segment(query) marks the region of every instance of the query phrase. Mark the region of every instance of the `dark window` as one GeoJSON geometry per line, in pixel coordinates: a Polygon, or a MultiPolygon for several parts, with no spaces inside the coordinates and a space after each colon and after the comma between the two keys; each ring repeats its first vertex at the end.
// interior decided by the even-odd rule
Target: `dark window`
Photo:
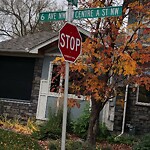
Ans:
{"type": "Polygon", "coordinates": [[[0,56],[0,97],[3,98],[15,99],[26,100],[30,100],[32,87],[32,82],[33,78],[34,70],[35,59],[33,58],[13,57],[10,57],[0,56]]]}
{"type": "Polygon", "coordinates": [[[146,90],[146,88],[142,86],[140,86],[139,89],[139,93],[138,102],[146,103],[150,103],[150,91],[146,90]]]}
{"type": "MultiPolygon", "coordinates": [[[[64,86],[65,82],[64,77],[61,73],[61,65],[54,64],[52,70],[51,75],[51,79],[50,92],[54,92],[57,93],[62,92],[60,93],[64,92],[64,86]]],[[[70,71],[69,74],[69,80],[68,87],[69,85],[68,89],[69,87],[68,92],[68,94],[82,95],[83,94],[75,89],[73,88],[76,88],[72,85],[78,85],[79,87],[80,80],[84,77],[81,74],[76,71],[70,71]]],[[[81,86],[80,88],[82,88],[81,86]]]]}
{"type": "Polygon", "coordinates": [[[60,71],[60,66],[58,65],[53,65],[52,76],[51,77],[51,81],[50,92],[54,92],[58,93],[60,88],[60,76],[61,78],[60,71]]]}

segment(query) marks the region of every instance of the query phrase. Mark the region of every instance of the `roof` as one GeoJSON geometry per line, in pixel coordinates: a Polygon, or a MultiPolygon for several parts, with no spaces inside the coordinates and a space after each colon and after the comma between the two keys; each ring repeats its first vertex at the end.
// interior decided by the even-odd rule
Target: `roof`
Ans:
{"type": "MultiPolygon", "coordinates": [[[[42,31],[44,32],[33,33],[35,34],[25,35],[27,36],[12,39],[0,42],[0,51],[1,53],[5,52],[10,53],[33,53],[37,54],[39,49],[58,40],[58,36],[59,32],[54,32],[42,31]]],[[[80,32],[84,35],[90,37],[90,32],[87,31],[80,27],[78,27],[79,32],[80,32]]]]}
{"type": "Polygon", "coordinates": [[[45,31],[41,32],[39,32],[34,34],[26,35],[27,36],[12,39],[0,42],[0,52],[28,52],[32,50],[36,47],[40,45],[53,38],[58,36],[58,33],[53,33],[45,31]]]}

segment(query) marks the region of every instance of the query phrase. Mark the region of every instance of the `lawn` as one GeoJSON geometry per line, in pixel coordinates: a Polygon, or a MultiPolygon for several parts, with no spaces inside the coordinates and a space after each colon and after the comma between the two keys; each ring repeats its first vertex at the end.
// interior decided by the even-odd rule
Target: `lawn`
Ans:
{"type": "Polygon", "coordinates": [[[0,129],[0,150],[42,150],[41,146],[37,143],[39,142],[33,139],[28,135],[25,135],[21,134],[8,130],[0,129]]]}

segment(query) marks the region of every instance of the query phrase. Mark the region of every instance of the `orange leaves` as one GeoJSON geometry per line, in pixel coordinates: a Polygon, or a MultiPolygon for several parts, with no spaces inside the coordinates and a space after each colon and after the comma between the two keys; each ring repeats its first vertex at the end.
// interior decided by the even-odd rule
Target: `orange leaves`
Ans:
{"type": "Polygon", "coordinates": [[[104,7],[104,2],[102,1],[95,1],[91,3],[91,7],[95,8],[96,7],[104,7]]]}
{"type": "MultiPolygon", "coordinates": [[[[94,73],[95,73],[100,75],[106,73],[108,71],[105,67],[105,63],[103,62],[99,62],[97,63],[96,64],[94,69],[94,73]]],[[[106,62],[106,61],[105,60],[105,62],[106,62]]]]}
{"type": "Polygon", "coordinates": [[[150,62],[150,53],[145,53],[147,54],[141,54],[140,57],[140,62],[143,64],[147,62],[150,62]]]}
{"type": "Polygon", "coordinates": [[[81,72],[81,70],[87,71],[88,66],[85,64],[81,62],[78,62],[78,60],[75,64],[71,64],[70,67],[71,70],[73,71],[74,70],[78,70],[76,71],[81,72]]]}
{"type": "Polygon", "coordinates": [[[140,77],[138,81],[139,86],[140,85],[144,85],[147,90],[150,91],[150,76],[146,76],[144,77],[140,77]]]}
{"type": "Polygon", "coordinates": [[[136,60],[140,59],[140,54],[136,51],[131,54],[133,55],[131,55],[134,60],[136,60]]]}
{"type": "Polygon", "coordinates": [[[70,107],[71,108],[77,106],[75,107],[80,108],[80,103],[76,100],[72,98],[71,98],[69,99],[68,100],[68,107],[70,107]]]}
{"type": "Polygon", "coordinates": [[[118,63],[113,66],[114,68],[114,72],[117,74],[122,75],[120,74],[127,75],[135,75],[136,73],[136,68],[137,64],[136,61],[131,58],[129,54],[125,53],[120,53],[120,57],[119,58],[118,63]]]}
{"type": "Polygon", "coordinates": [[[143,47],[141,42],[139,40],[136,45],[138,49],[142,49],[143,47]]]}
{"type": "Polygon", "coordinates": [[[135,43],[130,43],[129,42],[128,47],[133,50],[133,49],[137,48],[136,47],[135,43]]]}

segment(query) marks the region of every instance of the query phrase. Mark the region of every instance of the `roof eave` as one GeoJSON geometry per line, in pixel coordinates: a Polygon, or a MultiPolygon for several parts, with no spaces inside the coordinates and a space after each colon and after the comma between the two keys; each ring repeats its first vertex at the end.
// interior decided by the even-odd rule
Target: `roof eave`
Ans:
{"type": "MultiPolygon", "coordinates": [[[[36,46],[30,50],[29,49],[29,53],[38,54],[38,50],[43,47],[56,41],[60,38],[59,37],[58,35],[45,42],[36,46]]],[[[87,31],[80,27],[77,27],[79,31],[80,32],[87,36],[87,37],[91,37],[91,33],[88,31],[87,31]]]]}

